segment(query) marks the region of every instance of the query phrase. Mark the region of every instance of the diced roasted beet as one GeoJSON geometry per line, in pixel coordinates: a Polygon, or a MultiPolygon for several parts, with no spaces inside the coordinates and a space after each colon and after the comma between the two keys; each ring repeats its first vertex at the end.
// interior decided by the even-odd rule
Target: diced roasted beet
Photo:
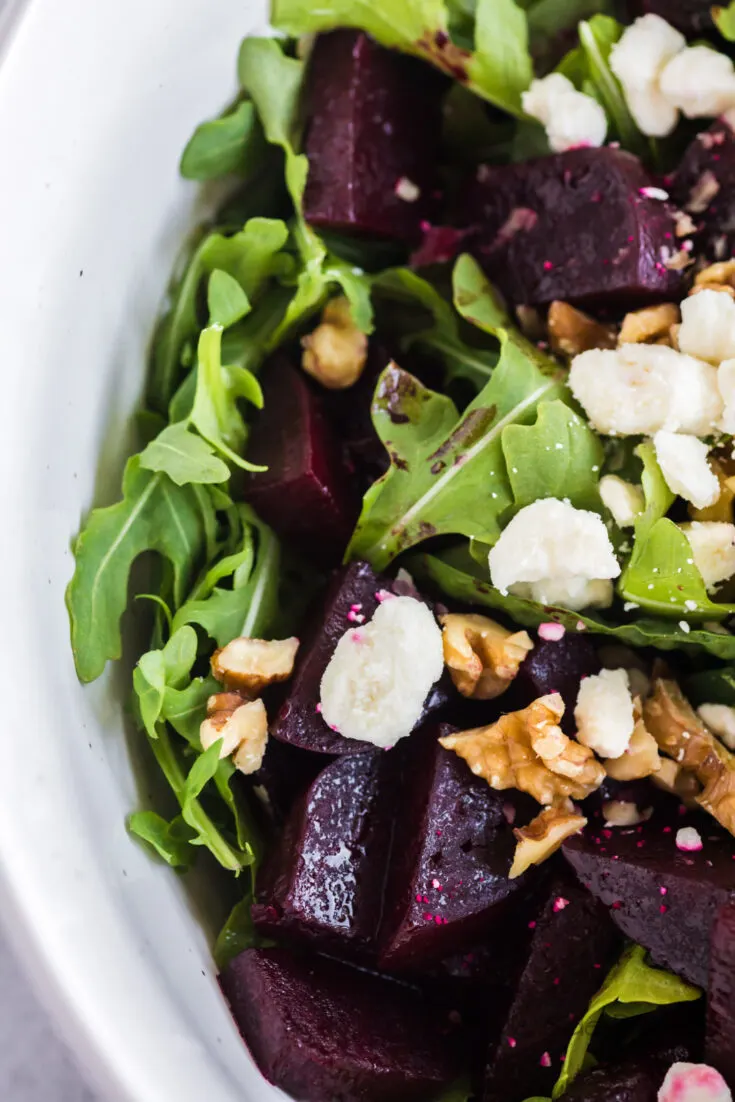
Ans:
{"type": "Polygon", "coordinates": [[[513,906],[523,899],[534,879],[534,870],[514,880],[507,879],[516,842],[503,811],[504,797],[472,774],[465,762],[439,745],[437,738],[450,728],[434,728],[420,734],[409,747],[404,792],[398,811],[393,857],[387,883],[381,965],[390,969],[414,968],[428,961],[438,960],[472,945],[481,938],[496,936],[513,906]]]}
{"type": "Polygon", "coordinates": [[[536,640],[534,647],[522,663],[508,699],[507,710],[525,707],[540,696],[556,692],[560,693],[565,703],[565,714],[561,725],[570,732],[575,731],[574,712],[580,683],[583,678],[599,672],[601,665],[590,637],[581,633],[566,632],[559,641],[536,640]]]}
{"type": "Polygon", "coordinates": [[[652,181],[636,157],[620,149],[578,149],[520,164],[480,166],[467,194],[467,221],[480,227],[472,250],[491,278],[513,304],[545,305],[556,299],[613,311],[658,300],[681,297],[682,273],[667,265],[678,249],[672,210],[667,204],[644,193],[652,181]]]}
{"type": "Polygon", "coordinates": [[[246,777],[238,773],[232,783],[237,779],[249,789],[262,806],[269,819],[281,823],[290,811],[295,801],[306,789],[316,776],[322,763],[318,757],[270,738],[267,745],[262,765],[255,773],[246,777]]]}
{"type": "Polygon", "coordinates": [[[672,815],[657,813],[649,822],[629,830],[601,830],[599,826],[588,826],[583,833],[568,840],[563,847],[564,855],[584,885],[609,908],[611,917],[625,934],[648,949],[653,961],[701,987],[707,987],[710,955],[710,933],[716,912],[735,892],[735,840],[703,813],[678,814],[678,807],[672,815]],[[678,829],[694,825],[703,840],[703,848],[696,853],[677,849],[676,837],[678,829]]]}
{"type": "Polygon", "coordinates": [[[345,390],[334,390],[325,394],[329,414],[336,431],[343,441],[357,470],[370,484],[385,473],[389,465],[388,454],[373,425],[371,414],[371,405],[378,378],[391,359],[389,352],[380,342],[370,340],[367,363],[359,381],[353,386],[345,390]]]}
{"type": "Polygon", "coordinates": [[[710,979],[708,995],[706,1036],[705,1041],[705,1061],[717,1069],[730,1084],[735,1085],[735,901],[731,901],[718,909],[712,929],[710,965],[710,979]]]}
{"type": "Polygon", "coordinates": [[[314,944],[325,951],[368,959],[375,953],[375,941],[382,913],[385,877],[392,838],[392,826],[402,762],[401,748],[388,752],[376,752],[340,757],[326,767],[294,808],[279,843],[259,875],[253,917],[259,932],[314,944]]]}
{"type": "Polygon", "coordinates": [[[322,957],[304,958],[282,948],[243,951],[221,975],[221,985],[242,1034],[264,1077],[300,1102],[431,1102],[456,1074],[452,1044],[436,1018],[427,1012],[420,994],[406,986],[322,957]]]}
{"type": "Polygon", "coordinates": [[[690,38],[711,33],[714,29],[711,0],[635,0],[630,6],[632,15],[655,14],[664,19],[690,38]]]}
{"type": "Polygon", "coordinates": [[[688,147],[670,185],[671,198],[689,215],[698,229],[693,238],[697,251],[713,262],[732,258],[735,248],[735,134],[726,116],[722,116],[709,129],[701,131],[688,147]]]}
{"type": "Polygon", "coordinates": [[[359,504],[344,457],[316,395],[304,375],[282,355],[268,363],[263,376],[264,408],[255,421],[248,449],[248,458],[255,464],[267,466],[267,471],[248,475],[244,495],[263,520],[272,526],[277,534],[322,562],[339,563],[357,516],[359,504]]]}
{"type": "Polygon", "coordinates": [[[307,98],[308,125],[305,142],[309,168],[304,204],[306,220],[319,228],[411,241],[418,238],[420,223],[437,212],[437,170],[441,125],[441,103],[446,81],[425,63],[383,48],[362,32],[339,30],[318,37],[310,59],[307,98]]]}
{"type": "Polygon", "coordinates": [[[564,1095],[565,1102],[657,1102],[659,1088],[664,1074],[657,1065],[635,1062],[627,1062],[619,1066],[600,1065],[591,1071],[579,1076],[564,1095]]]}
{"type": "MultiPolygon", "coordinates": [[[[364,753],[372,749],[369,743],[347,739],[328,727],[318,710],[321,679],[340,638],[355,622],[354,615],[372,618],[379,603],[377,594],[383,590],[393,593],[395,584],[392,580],[374,573],[367,563],[353,563],[336,574],[326,596],[321,612],[315,619],[313,631],[302,643],[297,657],[294,675],[288,684],[288,694],[276,718],[272,731],[275,738],[307,750],[328,754],[347,754],[364,753]]],[[[442,679],[432,690],[425,704],[425,715],[442,706],[447,700],[449,689],[442,679]]]]}
{"type": "Polygon", "coordinates": [[[489,1060],[485,1085],[484,1102],[507,1102],[511,1097],[520,1099],[535,1095],[549,1095],[559,1073],[560,1063],[575,1025],[584,1012],[620,948],[621,940],[604,907],[588,893],[566,878],[553,883],[548,900],[534,928],[528,959],[519,980],[501,1036],[489,1060]]]}

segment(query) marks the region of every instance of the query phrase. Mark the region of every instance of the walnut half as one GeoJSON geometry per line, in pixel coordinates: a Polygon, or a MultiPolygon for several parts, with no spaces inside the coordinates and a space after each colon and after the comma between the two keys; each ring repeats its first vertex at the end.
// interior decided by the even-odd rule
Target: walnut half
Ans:
{"type": "Polygon", "coordinates": [[[302,366],[304,371],[328,389],[344,389],[354,385],[361,376],[367,359],[368,343],[366,335],[359,330],[352,320],[350,305],[346,297],[339,297],[328,302],[323,311],[321,324],[310,334],[302,338],[302,366]]]}
{"type": "Polygon", "coordinates": [[[571,357],[593,349],[611,349],[615,347],[615,331],[613,327],[599,322],[564,301],[556,300],[550,305],[547,322],[550,342],[552,348],[556,353],[571,357]]]}
{"type": "Polygon", "coordinates": [[[605,767],[608,776],[619,781],[627,781],[644,778],[655,774],[661,769],[661,760],[657,742],[653,735],[647,730],[642,717],[641,699],[637,696],[634,700],[634,710],[635,726],[627,750],[617,758],[606,760],[605,767]]]}
{"type": "Polygon", "coordinates": [[[208,716],[200,726],[200,741],[203,749],[207,751],[217,740],[222,739],[219,757],[223,759],[232,755],[234,764],[242,773],[249,774],[256,772],[261,766],[268,739],[268,724],[266,711],[262,700],[244,701],[235,694],[214,694],[208,701],[208,716]]]}
{"type": "Polygon", "coordinates": [[[527,631],[512,633],[487,617],[474,614],[448,614],[441,617],[444,659],[454,684],[460,693],[466,697],[484,700],[494,699],[505,691],[516,676],[521,663],[534,646],[527,631]]]}
{"type": "Polygon", "coordinates": [[[299,642],[295,636],[284,640],[264,640],[245,637],[238,637],[213,654],[211,664],[213,676],[229,689],[241,692],[254,698],[268,685],[286,680],[292,673],[299,642]]]}
{"type": "Polygon", "coordinates": [[[681,774],[677,774],[677,788],[682,782],[682,775],[691,775],[702,787],[702,792],[695,796],[696,802],[722,824],[731,834],[735,835],[735,756],[709,730],[695,712],[674,681],[661,678],[655,681],[652,696],[643,704],[645,724],[662,750],[680,766],[681,774]]]}
{"type": "Polygon", "coordinates": [[[566,839],[582,830],[587,823],[587,818],[562,808],[551,807],[544,810],[525,827],[513,830],[518,841],[509,875],[510,880],[518,877],[532,865],[539,865],[555,853],[566,839]]]}
{"type": "Polygon", "coordinates": [[[550,694],[535,701],[525,709],[502,715],[495,724],[443,737],[440,741],[444,747],[455,752],[467,762],[475,775],[482,776],[496,791],[514,788],[528,793],[543,805],[558,804],[568,798],[583,799],[599,788],[605,777],[605,770],[590,750],[566,736],[558,724],[564,713],[564,704],[560,694],[550,694]]]}

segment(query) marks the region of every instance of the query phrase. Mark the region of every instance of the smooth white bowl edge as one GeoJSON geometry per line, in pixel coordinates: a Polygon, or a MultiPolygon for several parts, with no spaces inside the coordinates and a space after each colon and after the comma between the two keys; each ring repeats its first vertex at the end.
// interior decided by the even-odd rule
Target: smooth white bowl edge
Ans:
{"type": "Polygon", "coordinates": [[[60,1022],[107,1097],[139,1102],[255,1102],[285,1097],[262,1081],[237,1033],[217,986],[208,944],[179,879],[129,840],[123,821],[139,797],[121,718],[121,687],[114,674],[83,690],[73,674],[63,593],[72,568],[69,543],[92,500],[115,498],[103,472],[119,471],[128,441],[126,426],[143,384],[146,347],[174,258],[195,216],[196,189],[177,179],[177,157],[195,122],[219,109],[233,91],[237,45],[245,33],[264,26],[264,8],[247,0],[30,0],[0,66],[0,354],[3,360],[0,399],[0,570],[2,574],[2,795],[0,799],[0,863],[8,922],[26,963],[53,1002],[60,1022]]]}

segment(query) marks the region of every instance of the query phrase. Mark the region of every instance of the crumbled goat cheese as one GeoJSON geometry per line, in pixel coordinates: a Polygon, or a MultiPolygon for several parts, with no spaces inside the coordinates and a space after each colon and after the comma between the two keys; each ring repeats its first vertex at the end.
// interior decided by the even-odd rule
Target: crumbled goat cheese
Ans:
{"type": "Polygon", "coordinates": [[[339,641],[321,680],[321,713],[325,722],[344,737],[368,742],[386,748],[410,734],[420,717],[430,688],[440,677],[444,666],[442,636],[440,628],[428,606],[412,597],[402,596],[381,603],[369,623],[347,630],[339,641]]]}
{"type": "Polygon", "coordinates": [[[666,346],[625,343],[615,350],[589,350],[575,357],[571,365],[569,384],[575,397],[583,407],[593,427],[600,433],[614,435],[652,434],[663,429],[707,436],[722,414],[723,404],[717,383],[717,370],[708,364],[666,346]]]}
{"type": "Polygon", "coordinates": [[[703,703],[697,710],[698,714],[709,729],[722,740],[729,749],[735,751],[735,708],[726,705],[715,703],[703,703]]]}
{"type": "Polygon", "coordinates": [[[664,431],[660,431],[652,438],[657,460],[666,483],[673,493],[692,503],[699,510],[715,504],[721,493],[719,480],[707,461],[709,447],[694,436],[664,431]]]}
{"type": "Polygon", "coordinates": [[[673,107],[681,109],[687,118],[714,117],[735,105],[735,70],[731,58],[703,44],[686,48],[670,60],[662,71],[660,79],[660,90],[673,107]]]}
{"type": "Polygon", "coordinates": [[[644,497],[641,488],[615,475],[609,474],[602,477],[599,484],[599,492],[603,503],[612,515],[615,522],[619,527],[631,527],[644,508],[644,497]]]}
{"type": "Polygon", "coordinates": [[[544,78],[532,81],[530,88],[522,95],[522,105],[525,112],[542,123],[546,130],[551,149],[556,153],[583,146],[600,147],[604,142],[607,131],[607,119],[604,109],[595,99],[576,90],[571,81],[560,73],[553,73],[544,78]]]}
{"type": "Polygon", "coordinates": [[[502,592],[509,592],[550,605],[555,604],[575,610],[591,607],[607,607],[612,601],[612,579],[621,573],[605,525],[598,513],[577,509],[567,502],[552,498],[542,499],[522,508],[510,522],[489,554],[489,566],[493,585],[502,592]]]}
{"type": "Polygon", "coordinates": [[[678,335],[678,341],[681,352],[716,365],[735,356],[735,302],[728,294],[713,290],[704,290],[683,300],[681,307],[682,320],[678,335]]]}
{"type": "Polygon", "coordinates": [[[712,521],[703,521],[680,525],[681,530],[685,533],[691,547],[694,563],[701,574],[706,587],[710,589],[719,583],[732,577],[735,572],[735,524],[712,521]]]}
{"type": "Polygon", "coordinates": [[[633,702],[629,687],[628,675],[625,669],[608,670],[604,668],[599,674],[586,677],[581,682],[574,714],[577,726],[577,740],[604,758],[618,758],[627,750],[635,725],[633,702]]]}
{"type": "Polygon", "coordinates": [[[674,129],[678,116],[677,110],[661,92],[659,82],[665,66],[686,47],[686,39],[665,20],[653,13],[640,17],[625,30],[619,41],[613,46],[610,56],[610,66],[620,82],[630,111],[642,132],[650,136],[664,136],[674,129]]]}
{"type": "Polygon", "coordinates": [[[709,1065],[678,1062],[672,1065],[668,1071],[661,1087],[658,1092],[658,1102],[733,1102],[731,1092],[721,1074],[709,1065]]]}
{"type": "Polygon", "coordinates": [[[735,435],[735,358],[724,360],[719,366],[717,376],[718,388],[724,404],[724,410],[718,426],[725,433],[735,435]]]}

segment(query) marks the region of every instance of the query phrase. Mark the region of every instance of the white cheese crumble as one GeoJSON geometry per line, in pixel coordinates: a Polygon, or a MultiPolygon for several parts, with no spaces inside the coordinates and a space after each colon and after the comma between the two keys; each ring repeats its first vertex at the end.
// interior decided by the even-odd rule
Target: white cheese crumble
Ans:
{"type": "Polygon", "coordinates": [[[680,525],[681,530],[685,533],[691,547],[694,564],[699,571],[708,590],[735,574],[735,524],[711,521],[703,521],[680,525]]]}
{"type": "Polygon", "coordinates": [[[718,387],[724,404],[724,409],[718,427],[725,433],[735,435],[735,358],[724,360],[719,366],[717,376],[718,387]]]}
{"type": "Polygon", "coordinates": [[[674,129],[678,116],[677,110],[660,91],[660,77],[667,63],[686,47],[686,39],[665,20],[653,13],[637,18],[624,32],[620,39],[613,47],[609,59],[611,68],[621,84],[630,111],[642,132],[650,136],[664,136],[674,129]]]}
{"type": "Polygon", "coordinates": [[[575,611],[588,607],[606,607],[612,602],[612,578],[619,576],[620,570],[605,524],[597,513],[574,508],[569,502],[547,497],[522,508],[510,522],[489,554],[489,567],[493,585],[502,592],[509,592],[547,604],[557,604],[575,611]]]}
{"type": "Polygon", "coordinates": [[[410,734],[420,717],[429,691],[442,674],[444,663],[441,631],[428,605],[412,597],[399,596],[380,604],[371,620],[363,625],[347,630],[339,641],[321,680],[321,714],[326,723],[343,736],[387,748],[410,734]]]}
{"type": "Polygon", "coordinates": [[[721,1074],[709,1065],[677,1062],[670,1067],[662,1085],[658,1092],[658,1102],[733,1102],[731,1092],[721,1074]]]}
{"type": "Polygon", "coordinates": [[[698,714],[708,728],[721,739],[724,744],[731,750],[735,750],[735,708],[726,705],[714,703],[704,703],[697,708],[698,714]]]}
{"type": "Polygon", "coordinates": [[[595,99],[576,90],[571,81],[560,73],[553,73],[544,78],[533,80],[529,88],[522,96],[523,111],[544,125],[552,152],[561,152],[583,146],[600,147],[604,142],[607,131],[607,119],[604,109],[595,99]]]}
{"type": "Polygon", "coordinates": [[[698,509],[703,509],[715,503],[720,495],[720,482],[708,462],[708,446],[694,436],[664,431],[660,431],[652,438],[657,460],[666,483],[673,493],[692,503],[698,509]]]}
{"type": "Polygon", "coordinates": [[[735,69],[731,60],[728,56],[704,45],[688,46],[667,63],[661,74],[660,81],[660,91],[673,107],[680,109],[687,118],[714,117],[735,105],[735,69]]]}
{"type": "Polygon", "coordinates": [[[719,291],[704,290],[683,300],[681,304],[681,325],[678,336],[679,347],[682,352],[715,365],[735,356],[735,302],[729,295],[719,291]]]}
{"type": "Polygon", "coordinates": [[[602,477],[599,484],[599,492],[603,503],[612,515],[615,522],[620,528],[633,526],[637,517],[642,513],[645,503],[641,488],[615,475],[609,474],[602,477]]]}
{"type": "Polygon", "coordinates": [[[630,691],[628,675],[625,669],[603,669],[599,674],[586,677],[581,682],[574,714],[577,725],[577,740],[604,758],[618,758],[627,750],[635,725],[633,701],[630,691]]]}
{"type": "Polygon", "coordinates": [[[583,407],[592,426],[601,434],[618,435],[653,434],[663,429],[705,436],[722,415],[723,404],[717,382],[717,370],[710,365],[669,347],[635,343],[625,344],[614,350],[589,350],[575,357],[570,365],[569,384],[575,397],[583,407]]]}

